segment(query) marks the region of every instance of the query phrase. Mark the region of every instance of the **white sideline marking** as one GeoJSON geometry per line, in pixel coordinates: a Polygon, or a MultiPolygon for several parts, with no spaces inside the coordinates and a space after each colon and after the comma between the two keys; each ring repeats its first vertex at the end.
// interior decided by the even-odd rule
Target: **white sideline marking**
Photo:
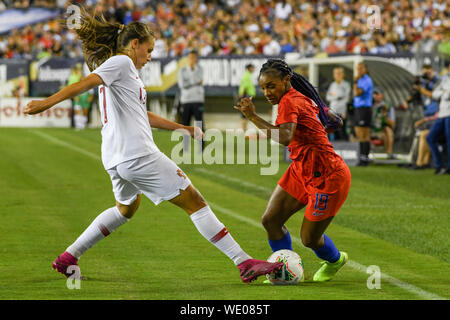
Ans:
{"type": "Polygon", "coordinates": [[[102,157],[97,154],[88,151],[68,143],[62,140],[58,139],[40,131],[32,130],[29,131],[32,133],[38,135],[48,140],[53,143],[67,148],[87,156],[92,158],[96,160],[100,160],[101,162],[101,158],[102,157]]]}
{"type": "Polygon", "coordinates": [[[273,191],[273,189],[272,189],[241,180],[236,178],[230,177],[220,173],[213,172],[207,169],[199,167],[192,168],[196,171],[204,173],[208,175],[213,175],[222,179],[227,180],[231,182],[239,183],[239,184],[244,186],[262,191],[266,193],[270,196],[273,191]]]}
{"type": "MultiPolygon", "coordinates": [[[[431,300],[448,300],[445,298],[410,284],[397,279],[384,273],[381,273],[381,277],[386,281],[409,292],[417,295],[424,299],[431,300]]],[[[31,133],[38,135],[53,143],[67,148],[97,160],[101,161],[101,156],[78,147],[39,131],[32,130],[31,133]]],[[[261,223],[254,221],[254,220],[241,215],[229,209],[220,206],[212,202],[208,201],[210,205],[223,213],[257,228],[263,229],[261,223]]],[[[236,178],[231,178],[224,175],[215,173],[215,177],[225,177],[229,180],[235,182],[249,186],[256,187],[260,190],[270,189],[250,183],[242,181],[236,178]]],[[[363,273],[366,273],[367,267],[352,260],[348,260],[347,265],[354,269],[363,273]]],[[[303,246],[301,239],[291,235],[292,240],[298,245],[303,246]]],[[[210,170],[196,168],[197,171],[208,171],[210,170]]]]}
{"type": "MultiPolygon", "coordinates": [[[[213,177],[218,177],[224,180],[236,183],[238,183],[247,187],[252,188],[265,192],[268,197],[270,197],[274,189],[275,189],[275,185],[271,188],[264,187],[253,183],[248,182],[219,173],[209,170],[205,168],[198,167],[194,167],[193,170],[199,172],[200,172],[213,177]]],[[[408,203],[399,205],[393,204],[371,204],[360,203],[356,204],[350,204],[345,207],[352,208],[396,208],[396,207],[404,209],[404,208],[421,209],[429,209],[436,208],[436,206],[431,204],[427,205],[417,205],[408,203]]]]}

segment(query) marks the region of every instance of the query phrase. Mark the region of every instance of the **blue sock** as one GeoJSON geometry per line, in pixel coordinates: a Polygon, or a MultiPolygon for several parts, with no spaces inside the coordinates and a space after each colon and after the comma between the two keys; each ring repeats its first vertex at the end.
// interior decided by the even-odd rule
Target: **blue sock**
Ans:
{"type": "Polygon", "coordinates": [[[268,239],[268,241],[273,252],[284,249],[292,250],[292,244],[290,234],[288,230],[284,237],[279,240],[272,240],[268,239]]]}
{"type": "Polygon", "coordinates": [[[340,253],[335,246],[332,240],[328,236],[324,234],[324,246],[321,248],[317,250],[312,250],[315,252],[316,256],[331,263],[338,261],[340,257],[340,253]]]}

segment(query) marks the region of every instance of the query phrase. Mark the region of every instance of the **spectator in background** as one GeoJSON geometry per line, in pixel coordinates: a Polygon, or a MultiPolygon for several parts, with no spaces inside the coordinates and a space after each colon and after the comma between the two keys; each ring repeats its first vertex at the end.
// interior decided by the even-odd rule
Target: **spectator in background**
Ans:
{"type": "Polygon", "coordinates": [[[201,41],[199,53],[201,57],[207,56],[213,53],[213,48],[211,44],[212,42],[211,37],[207,35],[202,35],[202,41],[201,41]]]}
{"type": "Polygon", "coordinates": [[[363,53],[364,47],[364,43],[361,42],[361,40],[360,36],[356,36],[352,38],[347,48],[348,52],[358,54],[363,53]]]}
{"type": "Polygon", "coordinates": [[[430,117],[431,118],[426,118],[418,120],[414,124],[415,131],[415,135],[408,158],[410,158],[413,162],[413,156],[417,151],[417,157],[414,163],[408,165],[405,167],[414,170],[418,170],[425,169],[430,167],[430,159],[431,155],[430,150],[426,141],[426,138],[429,132],[429,129],[420,129],[425,127],[427,122],[434,120],[430,117]]]}
{"type": "Polygon", "coordinates": [[[46,7],[50,8],[51,7],[56,7],[56,0],[34,0],[34,4],[35,6],[46,7]]]}
{"type": "Polygon", "coordinates": [[[339,52],[346,52],[347,45],[346,32],[343,30],[339,30],[336,34],[337,38],[335,41],[335,45],[339,48],[339,52]]]}
{"type": "MultiPolygon", "coordinates": [[[[82,78],[82,64],[78,63],[73,67],[71,69],[71,73],[66,85],[68,86],[74,83],[75,83],[79,82],[82,78]]],[[[71,127],[75,127],[75,99],[77,98],[72,98],[71,101],[72,101],[71,114],[71,127]]]]}
{"type": "Polygon", "coordinates": [[[60,40],[55,40],[57,41],[54,41],[51,48],[52,54],[52,56],[57,57],[61,57],[63,54],[63,49],[62,44],[60,40]]]}
{"type": "Polygon", "coordinates": [[[432,98],[432,92],[437,83],[440,79],[435,73],[431,65],[427,64],[422,67],[422,73],[419,81],[414,84],[413,88],[421,94],[422,101],[424,110],[424,116],[427,117],[435,115],[439,108],[438,101],[432,98]]]}
{"type": "Polygon", "coordinates": [[[435,36],[439,41],[438,48],[438,52],[442,54],[448,59],[450,59],[450,21],[446,23],[448,24],[447,28],[443,27],[441,27],[439,31],[435,36]]]}
{"type": "Polygon", "coordinates": [[[329,46],[330,42],[330,38],[326,29],[321,29],[319,30],[320,40],[320,50],[323,52],[325,52],[325,49],[329,46]]]}
{"type": "Polygon", "coordinates": [[[275,17],[281,20],[287,20],[291,14],[293,10],[292,11],[292,7],[288,1],[284,0],[280,0],[282,1],[278,1],[275,7],[275,17]]]}
{"type": "Polygon", "coordinates": [[[336,113],[340,115],[343,120],[343,126],[338,130],[334,132],[336,140],[348,140],[348,136],[346,131],[347,107],[348,102],[349,104],[350,98],[351,88],[349,83],[343,79],[345,78],[344,69],[341,67],[337,67],[333,69],[333,76],[334,80],[328,89],[326,97],[329,103],[329,107],[333,109],[336,113]]]}
{"type": "Polygon", "coordinates": [[[50,47],[44,47],[37,55],[37,59],[40,60],[46,58],[51,58],[52,54],[52,48],[50,47]]]}
{"type": "Polygon", "coordinates": [[[423,117],[414,123],[414,127],[416,131],[415,135],[415,139],[417,139],[417,143],[413,142],[410,153],[410,158],[414,153],[417,145],[417,158],[415,162],[410,168],[414,170],[429,168],[430,156],[430,151],[426,139],[432,126],[438,117],[439,106],[437,101],[433,99],[432,92],[439,79],[435,74],[431,65],[424,65],[422,69],[422,75],[414,81],[412,96],[407,99],[407,101],[414,101],[418,102],[423,110],[423,117]]]}
{"type": "Polygon", "coordinates": [[[325,50],[326,53],[329,54],[336,54],[340,52],[340,48],[336,45],[334,36],[333,38],[332,36],[329,41],[329,43],[325,50]]]}
{"type": "Polygon", "coordinates": [[[367,47],[368,53],[374,54],[378,54],[381,53],[376,39],[369,39],[367,42],[367,47]]]}
{"type": "Polygon", "coordinates": [[[357,66],[357,74],[354,81],[353,90],[354,99],[353,103],[354,107],[354,123],[356,136],[359,143],[359,153],[360,153],[358,166],[369,166],[370,140],[370,129],[372,120],[373,90],[374,85],[372,80],[368,73],[367,66],[361,61],[357,66]]]}
{"type": "Polygon", "coordinates": [[[282,39],[280,43],[281,47],[281,53],[290,53],[295,51],[294,46],[293,48],[292,42],[291,42],[286,34],[283,34],[282,39]]]}
{"type": "Polygon", "coordinates": [[[18,9],[27,8],[28,8],[30,4],[29,0],[15,0],[14,3],[14,7],[18,9]]]}
{"type": "MultiPolygon", "coordinates": [[[[125,24],[135,21],[155,24],[156,29],[160,29],[170,56],[175,57],[185,54],[184,49],[195,45],[190,43],[193,38],[201,40],[195,46],[199,50],[205,46],[206,55],[213,54],[223,54],[228,55],[247,50],[246,41],[259,37],[259,43],[253,42],[253,48],[248,49],[249,54],[261,54],[266,41],[255,33],[266,33],[283,43],[282,52],[288,52],[293,48],[302,55],[312,55],[325,52],[329,44],[328,36],[337,34],[336,44],[327,49],[329,53],[345,52],[352,53],[364,53],[367,49],[376,54],[385,52],[404,51],[411,52],[412,47],[421,52],[430,52],[438,44],[440,52],[449,53],[449,40],[439,34],[439,30],[448,30],[449,20],[446,14],[447,2],[439,0],[429,0],[425,2],[379,0],[376,4],[383,8],[383,20],[382,29],[378,32],[369,29],[364,11],[368,6],[357,1],[331,1],[328,6],[323,1],[315,2],[313,6],[307,2],[285,0],[279,1],[253,0],[249,1],[229,0],[215,1],[205,0],[184,2],[179,0],[159,1],[137,0],[73,0],[66,3],[84,3],[89,9],[102,14],[110,21],[115,21],[125,24]],[[220,39],[215,45],[211,42],[205,45],[201,39],[203,34],[208,34],[213,39],[220,39]],[[289,43],[285,44],[284,35],[288,35],[289,43]],[[241,25],[243,30],[236,32],[236,28],[241,25]],[[343,32],[346,37],[339,37],[343,32]]],[[[36,5],[51,8],[57,7],[64,8],[65,0],[0,0],[0,11],[2,2],[7,8],[18,7],[23,8],[36,5]]],[[[21,44],[16,44],[5,54],[7,59],[16,57],[15,50],[25,47],[21,44]]],[[[76,50],[76,57],[81,56],[81,50],[76,50]]]]}
{"type": "Polygon", "coordinates": [[[266,43],[263,48],[263,54],[269,56],[278,56],[281,52],[281,47],[277,40],[275,39],[270,35],[266,35],[266,43]]]}
{"type": "Polygon", "coordinates": [[[440,100],[438,117],[432,126],[426,139],[431,151],[432,156],[436,166],[436,174],[450,174],[450,64],[448,60],[447,62],[448,74],[444,76],[440,83],[432,92],[432,98],[436,100],[440,100]],[[446,142],[447,154],[447,163],[445,169],[442,161],[441,154],[438,147],[438,142],[445,137],[446,142]]]}
{"type": "Polygon", "coordinates": [[[39,40],[39,45],[43,50],[48,49],[52,47],[54,42],[54,40],[51,32],[49,28],[44,28],[46,29],[43,34],[41,38],[39,40]]]}
{"type": "Polygon", "coordinates": [[[380,37],[379,40],[379,52],[383,54],[391,54],[396,53],[396,49],[394,45],[390,42],[388,37],[380,37]]]}
{"type": "Polygon", "coordinates": [[[256,49],[252,42],[248,39],[245,39],[243,42],[244,51],[242,52],[246,55],[251,55],[256,54],[256,49]]]}
{"type": "Polygon", "coordinates": [[[74,125],[77,130],[82,130],[86,129],[88,120],[88,115],[92,102],[94,98],[93,89],[85,92],[73,98],[75,115],[74,116],[74,125]]]}
{"type": "Polygon", "coordinates": [[[154,46],[154,50],[152,51],[151,56],[153,58],[163,58],[167,57],[168,53],[166,41],[164,38],[162,38],[160,33],[156,32],[156,38],[154,46]]]}
{"type": "MultiPolygon", "coordinates": [[[[246,66],[246,70],[241,79],[241,80],[238,93],[238,99],[240,99],[244,97],[255,97],[256,95],[256,89],[253,83],[252,78],[252,73],[254,72],[255,68],[253,64],[247,64],[246,66]]],[[[245,116],[241,113],[242,121],[242,128],[245,133],[247,130],[248,121],[245,116]]]]}
{"type": "Polygon", "coordinates": [[[198,63],[198,52],[195,50],[191,50],[188,55],[188,65],[180,69],[178,73],[178,85],[180,89],[180,115],[182,124],[189,126],[191,121],[191,118],[194,117],[196,121],[201,121],[202,129],[204,132],[204,121],[203,117],[205,97],[203,83],[203,68],[198,63]]]}
{"type": "Polygon", "coordinates": [[[387,159],[396,159],[393,153],[394,139],[395,117],[395,111],[393,107],[388,105],[384,98],[383,94],[379,88],[375,88],[373,91],[373,109],[374,113],[373,116],[372,133],[372,137],[380,138],[383,140],[383,144],[387,154],[387,159]]]}
{"type": "Polygon", "coordinates": [[[433,32],[431,28],[426,28],[422,33],[419,41],[415,42],[413,46],[411,51],[415,53],[432,53],[437,51],[438,46],[439,42],[433,38],[433,32]]]}

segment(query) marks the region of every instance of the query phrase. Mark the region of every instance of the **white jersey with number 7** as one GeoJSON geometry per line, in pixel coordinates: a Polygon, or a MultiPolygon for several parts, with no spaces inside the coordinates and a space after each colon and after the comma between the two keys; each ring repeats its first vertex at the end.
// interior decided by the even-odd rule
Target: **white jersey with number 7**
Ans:
{"type": "Polygon", "coordinates": [[[93,72],[102,78],[104,85],[99,86],[99,107],[101,115],[102,126],[102,161],[106,170],[114,167],[120,163],[147,155],[160,152],[158,148],[154,142],[146,108],[146,101],[147,95],[144,85],[132,60],[127,55],[117,55],[110,58],[97,68],[93,72]]]}

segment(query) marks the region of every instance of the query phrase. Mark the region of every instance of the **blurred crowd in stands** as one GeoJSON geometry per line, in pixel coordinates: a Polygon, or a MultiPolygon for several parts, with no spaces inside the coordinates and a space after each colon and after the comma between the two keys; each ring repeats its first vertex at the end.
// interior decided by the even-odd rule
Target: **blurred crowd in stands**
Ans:
{"type": "Polygon", "coordinates": [[[35,7],[53,8],[58,6],[64,6],[66,2],[66,0],[61,1],[59,0],[0,0],[0,11],[2,11],[8,8],[25,9],[26,9],[32,6],[35,7]]]}
{"type": "MultiPolygon", "coordinates": [[[[152,0],[80,0],[76,1],[54,0],[0,0],[0,12],[13,8],[45,7],[58,8],[63,13],[70,4],[81,4],[96,14],[102,13],[108,21],[126,24],[132,21],[144,21],[153,25],[157,36],[153,58],[183,56],[192,48],[198,49],[200,56],[242,54],[251,55],[255,54],[276,55],[293,52],[306,56],[324,53],[330,54],[349,53],[371,53],[376,54],[401,52],[434,53],[440,52],[450,56],[450,44],[448,32],[450,25],[448,0],[381,0],[377,1],[329,0],[306,1],[298,0],[273,1],[263,0],[171,0],[160,1],[152,0]]],[[[82,55],[81,48],[73,32],[62,29],[56,19],[10,31],[0,37],[0,58],[40,58],[50,56],[77,57],[82,55]]]]}

